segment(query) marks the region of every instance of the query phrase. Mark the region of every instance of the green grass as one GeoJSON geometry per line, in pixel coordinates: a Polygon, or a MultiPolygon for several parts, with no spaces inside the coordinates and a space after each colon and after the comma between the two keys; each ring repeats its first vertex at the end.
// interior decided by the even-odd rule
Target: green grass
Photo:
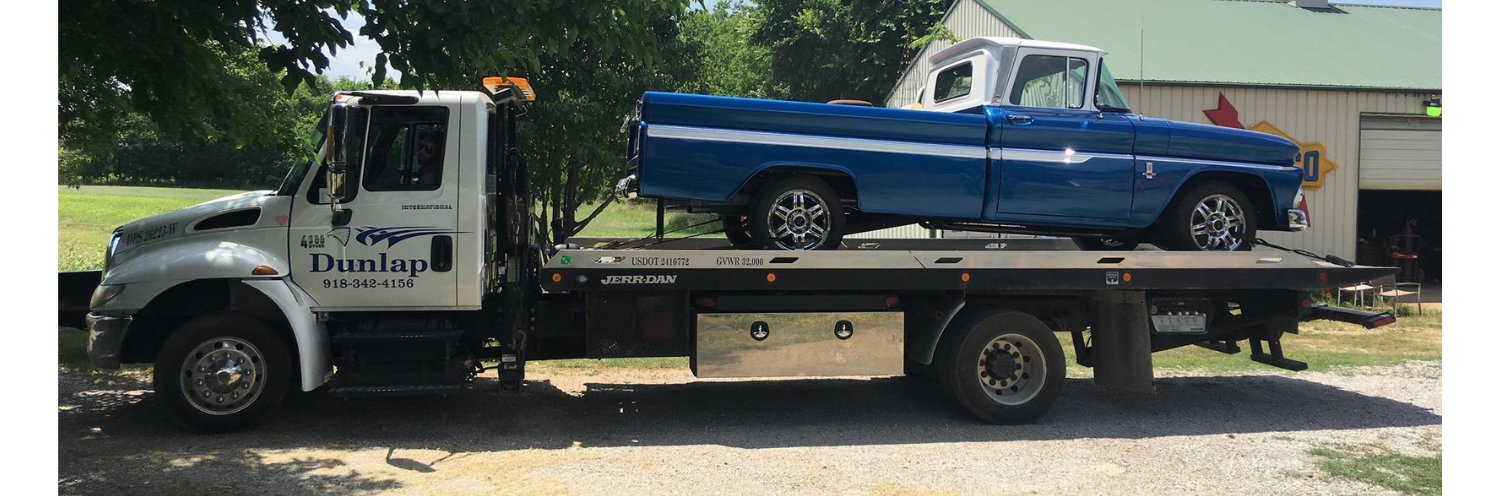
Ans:
{"type": "MultiPolygon", "coordinates": [[[[621,237],[630,238],[643,237],[655,234],[655,218],[656,210],[654,201],[619,201],[610,205],[581,232],[576,237],[621,237]]],[[[694,214],[678,211],[669,211],[665,213],[664,230],[670,231],[717,218],[715,214],[694,214]]],[[[719,230],[718,223],[710,223],[703,226],[669,235],[671,238],[719,230]]],[[[580,207],[578,214],[580,220],[594,210],[594,205],[580,207]]],[[[723,237],[720,233],[706,235],[703,237],[723,237]]]]}
{"type": "MultiPolygon", "coordinates": [[[[58,271],[94,270],[102,268],[105,245],[111,232],[117,227],[131,221],[238,193],[234,190],[226,190],[109,186],[84,186],[80,189],[58,186],[58,271]]],[[[583,237],[642,237],[654,234],[655,218],[655,202],[636,201],[613,203],[578,236],[583,237]]],[[[714,219],[714,215],[667,212],[664,228],[671,230],[714,219]]],[[[671,236],[682,236],[719,230],[716,222],[671,236]]],[[[594,207],[586,206],[580,209],[580,216],[586,216],[594,207]]],[[[723,236],[716,233],[704,236],[723,236]]]]}
{"type": "Polygon", "coordinates": [[[231,190],[182,189],[174,188],[97,186],[85,186],[80,189],[58,186],[58,271],[92,270],[102,268],[105,246],[109,236],[117,227],[131,221],[193,205],[239,192],[231,190]]]}
{"type": "Polygon", "coordinates": [[[1316,448],[1310,453],[1319,458],[1317,466],[1329,476],[1358,481],[1412,495],[1436,495],[1442,493],[1442,454],[1428,457],[1403,455],[1376,448],[1367,448],[1351,450],[1341,450],[1326,448],[1316,448]]]}
{"type": "Polygon", "coordinates": [[[117,370],[104,370],[94,368],[88,358],[86,349],[87,333],[79,329],[59,327],[58,350],[58,371],[73,374],[81,374],[89,376],[96,382],[134,381],[149,378],[150,364],[128,364],[117,370]]]}

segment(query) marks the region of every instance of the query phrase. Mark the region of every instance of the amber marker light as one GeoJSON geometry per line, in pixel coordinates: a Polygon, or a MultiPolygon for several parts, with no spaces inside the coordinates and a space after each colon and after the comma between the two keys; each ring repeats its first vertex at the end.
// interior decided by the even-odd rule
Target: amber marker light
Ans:
{"type": "Polygon", "coordinates": [[[770,272],[772,273],[767,273],[766,278],[767,282],[770,283],[774,283],[776,280],[776,276],[774,272],[770,272]]]}
{"type": "Polygon", "coordinates": [[[969,273],[965,272],[960,274],[960,280],[963,282],[969,282],[971,278],[969,273]]]}
{"type": "Polygon", "coordinates": [[[278,271],[271,267],[263,265],[255,267],[251,272],[252,275],[264,276],[267,275],[278,275],[278,271]]]}
{"type": "Polygon", "coordinates": [[[1132,278],[1132,275],[1128,272],[1126,272],[1122,274],[1122,280],[1125,282],[1130,282],[1132,278]]]}
{"type": "Polygon", "coordinates": [[[551,278],[552,282],[557,283],[561,281],[562,277],[560,273],[552,273],[551,278]]]}

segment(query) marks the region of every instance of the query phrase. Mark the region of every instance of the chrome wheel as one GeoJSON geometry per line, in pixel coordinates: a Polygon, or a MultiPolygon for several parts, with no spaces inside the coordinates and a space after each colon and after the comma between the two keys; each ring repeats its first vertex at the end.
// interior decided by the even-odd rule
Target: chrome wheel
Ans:
{"type": "Polygon", "coordinates": [[[1033,399],[1042,389],[1046,381],[1046,359],[1040,346],[1028,337],[1018,334],[1003,334],[990,341],[980,353],[978,371],[979,383],[991,400],[1004,405],[1022,405],[1033,399]]]}
{"type": "Polygon", "coordinates": [[[813,250],[823,245],[832,225],[832,219],[828,203],[816,193],[806,189],[793,189],[782,193],[771,203],[772,207],[768,213],[766,225],[771,238],[779,248],[789,250],[813,250]]]}
{"type": "Polygon", "coordinates": [[[223,337],[208,340],[196,346],[183,362],[180,375],[182,392],[194,408],[211,415],[228,415],[238,412],[253,403],[260,395],[265,383],[265,365],[260,351],[249,342],[235,338],[223,337]]]}
{"type": "Polygon", "coordinates": [[[1247,225],[1245,212],[1242,206],[1231,197],[1223,194],[1212,194],[1200,201],[1189,217],[1189,227],[1191,236],[1198,249],[1204,251],[1232,251],[1237,249],[1244,243],[1247,225]]]}

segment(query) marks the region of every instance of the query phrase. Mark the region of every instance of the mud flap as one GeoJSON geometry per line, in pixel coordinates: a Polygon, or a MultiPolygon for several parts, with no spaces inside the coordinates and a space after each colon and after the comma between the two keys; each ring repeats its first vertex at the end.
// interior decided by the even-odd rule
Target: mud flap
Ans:
{"type": "Polygon", "coordinates": [[[1150,393],[1154,392],[1151,342],[1149,317],[1144,293],[1139,291],[1106,291],[1093,293],[1090,300],[1091,346],[1088,353],[1088,360],[1094,369],[1095,383],[1105,387],[1128,391],[1150,393]]]}

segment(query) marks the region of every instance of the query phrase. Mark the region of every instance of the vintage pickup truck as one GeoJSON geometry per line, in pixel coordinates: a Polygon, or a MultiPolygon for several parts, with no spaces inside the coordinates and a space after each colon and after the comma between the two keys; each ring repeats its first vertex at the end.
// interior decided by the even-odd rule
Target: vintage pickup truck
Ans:
{"type": "Polygon", "coordinates": [[[647,92],[625,123],[629,134],[625,176],[616,187],[623,196],[664,199],[669,208],[722,214],[726,234],[734,243],[797,250],[837,248],[843,235],[916,222],[947,229],[1070,236],[1084,249],[1131,249],[1143,241],[1174,250],[1249,250],[1258,230],[1297,231],[1307,226],[1299,169],[1291,166],[1298,147],[1287,139],[1257,132],[1145,117],[1130,112],[1097,47],[1011,38],[973,38],[936,53],[919,102],[908,109],[647,92]]]}

